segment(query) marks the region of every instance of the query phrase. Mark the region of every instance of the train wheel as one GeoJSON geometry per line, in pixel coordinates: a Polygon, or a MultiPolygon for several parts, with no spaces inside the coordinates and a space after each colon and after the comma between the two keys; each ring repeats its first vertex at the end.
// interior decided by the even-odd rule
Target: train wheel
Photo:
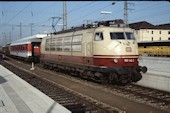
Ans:
{"type": "Polygon", "coordinates": [[[56,68],[55,66],[54,71],[59,72],[59,70],[57,66],[56,68]]]}
{"type": "Polygon", "coordinates": [[[126,79],[122,79],[120,82],[120,86],[121,84],[123,86],[127,84],[129,80],[125,78],[126,79]]]}
{"type": "Polygon", "coordinates": [[[110,73],[108,77],[108,83],[112,84],[116,84],[116,82],[118,79],[118,75],[115,73],[110,73]]]}
{"type": "Polygon", "coordinates": [[[102,75],[101,83],[103,84],[107,84],[109,81],[107,75],[103,74],[102,75]]]}
{"type": "Polygon", "coordinates": [[[94,75],[92,71],[87,71],[86,76],[88,80],[95,80],[94,75]]]}
{"type": "Polygon", "coordinates": [[[129,74],[124,74],[126,75],[122,75],[120,79],[120,85],[124,85],[123,86],[131,82],[131,75],[129,74]]]}
{"type": "Polygon", "coordinates": [[[141,74],[137,72],[133,72],[132,74],[133,74],[131,78],[132,78],[132,82],[136,82],[140,80],[142,77],[142,75],[141,74]]]}
{"type": "Polygon", "coordinates": [[[43,68],[47,69],[49,67],[45,64],[43,64],[43,68]]]}
{"type": "Polygon", "coordinates": [[[86,71],[85,70],[81,70],[80,68],[79,73],[80,78],[82,78],[86,75],[86,71]]]}
{"type": "Polygon", "coordinates": [[[102,83],[103,84],[109,83],[108,82],[107,76],[106,76],[102,73],[96,72],[95,75],[95,77],[97,81],[102,83]]]}

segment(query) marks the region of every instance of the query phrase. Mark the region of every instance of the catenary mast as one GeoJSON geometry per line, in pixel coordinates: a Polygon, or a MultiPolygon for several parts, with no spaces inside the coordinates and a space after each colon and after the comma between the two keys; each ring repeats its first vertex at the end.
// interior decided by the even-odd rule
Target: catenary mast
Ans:
{"type": "Polygon", "coordinates": [[[67,6],[66,1],[63,1],[63,30],[66,30],[67,28],[67,6]]]}

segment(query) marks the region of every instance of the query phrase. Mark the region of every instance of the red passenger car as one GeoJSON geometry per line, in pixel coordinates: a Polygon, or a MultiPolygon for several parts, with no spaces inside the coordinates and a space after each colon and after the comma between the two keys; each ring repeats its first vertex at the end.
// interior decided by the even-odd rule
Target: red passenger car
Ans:
{"type": "Polygon", "coordinates": [[[27,61],[32,61],[34,59],[35,61],[39,61],[40,53],[40,46],[42,38],[46,36],[45,34],[37,34],[39,35],[35,35],[27,38],[20,39],[12,43],[11,42],[10,49],[10,55],[16,57],[21,58],[19,59],[23,59],[27,61]]]}

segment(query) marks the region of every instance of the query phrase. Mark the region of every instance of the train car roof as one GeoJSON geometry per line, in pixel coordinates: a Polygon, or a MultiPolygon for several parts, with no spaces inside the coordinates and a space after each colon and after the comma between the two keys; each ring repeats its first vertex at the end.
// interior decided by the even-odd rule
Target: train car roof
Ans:
{"type": "Polygon", "coordinates": [[[46,37],[48,35],[46,34],[38,34],[36,35],[35,35],[24,38],[17,40],[11,43],[11,45],[16,45],[25,44],[29,44],[33,42],[41,42],[42,38],[46,37]]]}
{"type": "Polygon", "coordinates": [[[163,41],[150,41],[138,42],[138,45],[141,46],[170,46],[170,40],[165,40],[163,41]]]}

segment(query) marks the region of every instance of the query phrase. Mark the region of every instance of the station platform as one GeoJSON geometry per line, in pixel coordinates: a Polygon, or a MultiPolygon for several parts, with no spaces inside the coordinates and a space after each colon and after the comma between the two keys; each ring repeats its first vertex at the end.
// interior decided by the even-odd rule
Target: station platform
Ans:
{"type": "Polygon", "coordinates": [[[137,84],[143,86],[157,89],[165,91],[170,92],[170,58],[168,57],[150,57],[142,56],[139,60],[139,65],[142,66],[146,66],[148,69],[147,73],[141,75],[143,75],[143,76],[141,80],[137,82],[137,84]]]}
{"type": "Polygon", "coordinates": [[[26,82],[10,71],[1,65],[0,66],[0,113],[71,113],[71,111],[70,111],[58,103],[53,100],[43,93],[26,82]]]}

